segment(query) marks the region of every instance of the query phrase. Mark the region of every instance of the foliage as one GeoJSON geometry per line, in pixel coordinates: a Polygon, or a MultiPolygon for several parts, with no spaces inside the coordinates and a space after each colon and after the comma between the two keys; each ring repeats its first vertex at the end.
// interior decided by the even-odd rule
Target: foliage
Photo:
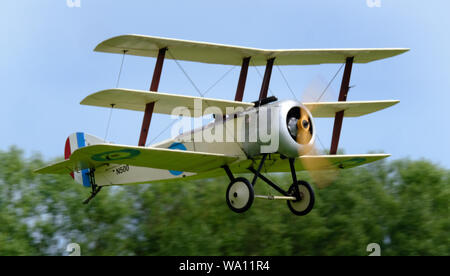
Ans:
{"type": "MultiPolygon", "coordinates": [[[[450,255],[448,231],[450,227],[448,204],[450,197],[450,171],[439,167],[427,161],[400,160],[392,162],[379,162],[363,167],[342,171],[333,185],[323,190],[316,189],[316,205],[314,210],[305,217],[297,217],[290,213],[285,202],[255,200],[253,207],[245,214],[236,214],[230,211],[225,202],[225,193],[228,183],[226,178],[190,182],[186,181],[106,188],[88,205],[81,205],[90,191],[73,182],[70,176],[36,175],[32,171],[46,164],[38,154],[26,160],[21,151],[15,147],[6,152],[0,152],[0,255],[67,255],[66,246],[73,242],[80,244],[82,255],[368,255],[366,248],[369,243],[380,243],[382,255],[450,255]]],[[[290,175],[276,174],[269,176],[286,187],[290,184],[290,175]]],[[[259,181],[255,188],[257,193],[271,192],[259,181]]],[[[301,177],[309,181],[308,175],[301,173],[301,177]]]]}

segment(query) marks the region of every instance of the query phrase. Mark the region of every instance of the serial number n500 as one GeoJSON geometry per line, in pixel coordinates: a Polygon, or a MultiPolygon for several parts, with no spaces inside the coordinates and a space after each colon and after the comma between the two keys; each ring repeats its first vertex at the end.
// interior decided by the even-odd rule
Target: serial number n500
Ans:
{"type": "Polygon", "coordinates": [[[119,167],[114,170],[115,174],[118,175],[122,174],[129,171],[129,165],[126,165],[119,167]]]}

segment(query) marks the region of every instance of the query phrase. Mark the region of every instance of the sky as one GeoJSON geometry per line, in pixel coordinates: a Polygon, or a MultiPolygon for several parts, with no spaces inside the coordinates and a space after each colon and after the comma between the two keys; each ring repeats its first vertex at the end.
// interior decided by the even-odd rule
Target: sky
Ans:
{"type": "MultiPolygon", "coordinates": [[[[122,34],[139,34],[269,49],[310,48],[411,48],[409,52],[396,57],[367,64],[354,64],[348,101],[400,99],[400,104],[388,109],[362,117],[344,119],[339,148],[350,154],[366,153],[373,151],[390,153],[392,161],[399,158],[426,159],[450,169],[450,108],[450,68],[449,1],[378,0],[378,7],[369,4],[377,0],[317,1],[241,1],[230,0],[224,1],[128,1],[80,0],[80,7],[69,7],[66,0],[3,0],[0,12],[0,91],[2,98],[0,113],[0,150],[6,150],[13,144],[23,149],[27,156],[40,152],[47,160],[63,156],[65,139],[73,132],[82,131],[121,144],[137,145],[143,113],[116,109],[112,113],[110,127],[106,134],[110,109],[85,106],[78,104],[85,96],[103,89],[115,88],[122,59],[121,55],[93,52],[94,47],[105,39],[122,34]]],[[[341,64],[308,66],[284,66],[280,68],[297,98],[301,99],[312,84],[327,85],[341,64]]],[[[152,58],[126,56],[119,87],[148,90],[156,59],[152,58]]],[[[204,91],[230,70],[231,66],[202,64],[182,61],[180,63],[198,87],[204,91]]],[[[197,92],[172,60],[167,60],[164,65],[159,91],[163,92],[197,96],[197,92]]],[[[240,68],[236,67],[206,96],[233,100],[240,68]]],[[[171,131],[161,132],[171,121],[170,116],[154,114],[148,141],[157,142],[169,137],[171,131]]],[[[258,97],[261,79],[255,68],[250,68],[243,101],[255,101],[258,97]]],[[[292,95],[278,70],[274,68],[270,87],[271,93],[281,99],[291,99],[292,95]]],[[[330,148],[333,119],[316,119],[317,131],[324,148],[330,148]]],[[[325,95],[324,100],[337,100],[342,70],[325,95]]],[[[264,73],[264,68],[259,66],[259,72],[264,73]]]]}

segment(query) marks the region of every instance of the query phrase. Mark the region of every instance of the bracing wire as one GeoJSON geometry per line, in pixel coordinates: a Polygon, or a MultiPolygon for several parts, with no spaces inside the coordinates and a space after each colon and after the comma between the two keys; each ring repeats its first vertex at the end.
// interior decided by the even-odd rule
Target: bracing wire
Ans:
{"type": "Polygon", "coordinates": [[[203,96],[206,96],[207,92],[208,93],[219,83],[232,71],[237,67],[235,66],[232,67],[223,74],[217,81],[206,90],[205,91],[203,94],[203,96]]]}
{"type": "MultiPolygon", "coordinates": [[[[339,68],[335,74],[329,82],[328,84],[322,92],[318,99],[317,98],[316,102],[319,102],[333,82],[339,73],[342,69],[344,67],[345,63],[343,63],[339,68]]],[[[316,135],[321,146],[324,152],[328,152],[327,151],[322,142],[320,138],[316,132],[316,135]]]]}
{"type": "MultiPolygon", "coordinates": [[[[123,53],[122,59],[118,76],[116,84],[116,88],[120,87],[119,86],[121,76],[123,68],[125,57],[127,50],[124,50],[123,53]]],[[[111,107],[109,116],[107,126],[105,133],[105,135],[104,140],[106,141],[109,132],[111,121],[112,115],[115,104],[111,104],[111,107]]]]}
{"type": "Polygon", "coordinates": [[[148,143],[147,142],[147,146],[153,143],[154,142],[164,133],[178,121],[176,120],[173,121],[168,125],[155,137],[148,143]]]}
{"type": "MultiPolygon", "coordinates": [[[[339,73],[342,69],[345,64],[342,64],[339,68],[335,74],[329,82],[325,88],[322,92],[318,99],[317,98],[316,102],[319,102],[333,82],[339,73]]],[[[320,138],[316,132],[316,135],[321,146],[323,151],[326,152],[328,152],[327,151],[322,142],[320,138]]]]}
{"type": "Polygon", "coordinates": [[[124,50],[123,53],[121,64],[119,72],[118,77],[116,84],[116,88],[120,87],[119,86],[121,76],[124,63],[126,52],[127,54],[127,50],[124,50]]]}
{"type": "MultiPolygon", "coordinates": [[[[253,60],[251,60],[249,61],[253,64],[252,65],[255,69],[258,75],[260,76],[261,80],[264,80],[264,77],[263,76],[257,67],[254,63],[253,60]]],[[[274,94],[271,88],[270,89],[270,85],[268,89],[269,91],[269,92],[273,97],[274,95],[274,94]]]]}
{"type": "MultiPolygon", "coordinates": [[[[168,51],[169,54],[174,61],[197,92],[202,98],[214,88],[221,81],[232,71],[235,69],[235,65],[228,70],[213,84],[206,90],[202,93],[198,87],[187,73],[182,66],[170,51],[168,51]]],[[[178,121],[175,120],[168,125],[156,136],[146,145],[148,145],[152,144],[155,141],[164,133],[178,121]]]]}
{"type": "Polygon", "coordinates": [[[339,73],[345,64],[343,63],[339,68],[338,70],[330,81],[326,87],[322,92],[318,99],[317,98],[316,102],[319,102],[332,83],[339,73]]]}
{"type": "Polygon", "coordinates": [[[111,108],[110,110],[109,117],[107,125],[106,133],[105,134],[104,141],[106,141],[108,134],[110,126],[112,116],[113,110],[115,105],[113,104],[111,104],[111,108]]]}
{"type": "Polygon", "coordinates": [[[178,61],[173,55],[169,49],[167,52],[175,62],[179,68],[183,73],[188,80],[195,89],[200,96],[202,97],[204,96],[194,82],[187,73],[178,61]]]}
{"type": "Polygon", "coordinates": [[[323,151],[326,152],[326,149],[321,140],[318,134],[317,133],[316,131],[316,136],[321,146],[323,151]]]}
{"type": "MultiPolygon", "coordinates": [[[[335,74],[329,82],[326,87],[322,92],[318,99],[317,98],[316,102],[319,102],[333,82],[339,73],[342,69],[344,65],[343,63],[339,68],[335,74]]],[[[297,99],[297,97],[295,95],[295,94],[289,84],[280,67],[278,65],[276,66],[282,77],[286,85],[295,99],[297,99]]],[[[323,151],[326,152],[326,149],[320,138],[318,134],[316,133],[317,140],[318,140],[320,145],[321,145],[323,151]]],[[[259,71],[258,72],[260,75],[259,71]]]]}
{"type": "Polygon", "coordinates": [[[288,82],[285,76],[281,70],[281,69],[277,64],[276,66],[282,77],[285,83],[292,95],[296,100],[298,100],[296,96],[288,82]]]}

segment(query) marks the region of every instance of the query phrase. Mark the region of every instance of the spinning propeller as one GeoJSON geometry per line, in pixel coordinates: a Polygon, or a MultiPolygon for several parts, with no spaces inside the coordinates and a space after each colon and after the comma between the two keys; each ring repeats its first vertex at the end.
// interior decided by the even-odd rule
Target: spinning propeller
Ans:
{"type": "MultiPolygon", "coordinates": [[[[307,170],[313,181],[319,188],[326,188],[334,182],[338,175],[338,171],[336,167],[328,161],[324,159],[315,158],[303,159],[299,158],[300,161],[305,169],[307,170]]],[[[300,108],[299,118],[290,118],[289,120],[288,127],[291,133],[295,135],[297,143],[304,145],[308,144],[312,138],[312,134],[315,129],[313,129],[311,119],[306,111],[300,108]],[[296,122],[295,130],[294,132],[293,122],[296,122]]],[[[319,78],[319,81],[312,82],[302,94],[301,102],[318,102],[322,97],[327,86],[319,78]]],[[[316,139],[309,151],[302,154],[317,156],[321,155],[320,150],[316,148],[316,139]]],[[[312,113],[313,110],[308,110],[312,113]]],[[[334,92],[329,94],[335,94],[334,92]]]]}

